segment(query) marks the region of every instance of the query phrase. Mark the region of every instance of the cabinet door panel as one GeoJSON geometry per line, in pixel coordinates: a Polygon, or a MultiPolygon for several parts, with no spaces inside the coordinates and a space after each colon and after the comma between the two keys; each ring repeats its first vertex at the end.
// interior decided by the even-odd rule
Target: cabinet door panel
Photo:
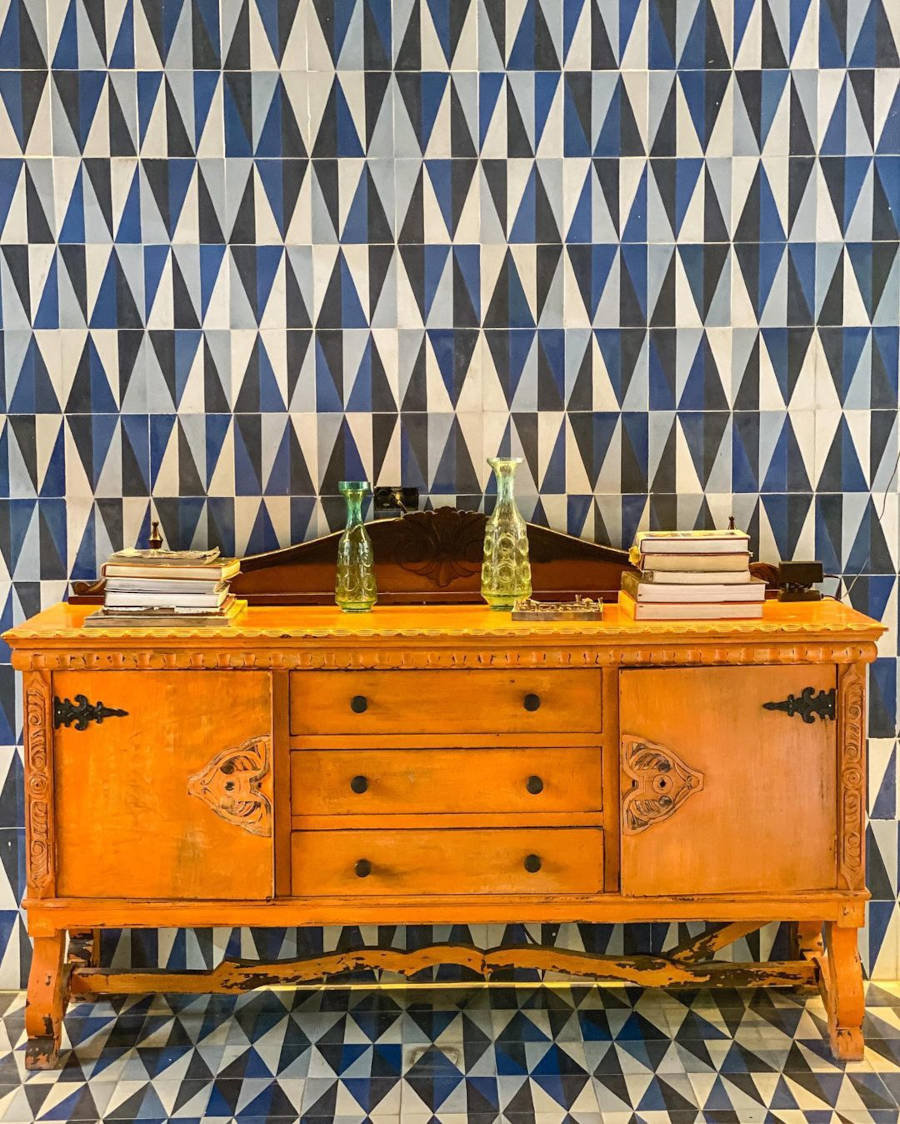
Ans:
{"type": "Polygon", "coordinates": [[[272,798],[272,711],[270,677],[267,672],[145,671],[136,672],[64,673],[53,676],[54,696],[75,701],[78,695],[128,713],[87,722],[84,729],[61,725],[54,733],[59,895],[68,896],[241,899],[270,897],[273,887],[272,798]]]}
{"type": "Polygon", "coordinates": [[[805,687],[828,691],[837,684],[834,667],[770,667],[626,670],[620,674],[622,833],[622,891],[634,895],[796,891],[831,888],[836,885],[836,722],[816,716],[811,722],[762,705],[801,695],[805,687]]]}

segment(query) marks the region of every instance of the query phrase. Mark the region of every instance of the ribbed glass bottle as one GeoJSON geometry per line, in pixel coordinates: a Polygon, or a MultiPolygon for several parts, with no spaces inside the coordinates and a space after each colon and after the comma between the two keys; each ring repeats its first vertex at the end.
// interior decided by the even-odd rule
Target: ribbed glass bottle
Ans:
{"type": "Polygon", "coordinates": [[[370,490],[368,481],[340,481],[338,487],[347,504],[347,516],[346,527],[339,539],[335,591],[335,601],[341,610],[348,612],[363,612],[371,610],[377,599],[377,594],[372,543],[365,527],[362,512],[363,500],[370,490]]]}
{"type": "Polygon", "coordinates": [[[522,458],[489,458],[488,462],[494,471],[497,487],[496,505],[488,519],[485,530],[481,584],[482,595],[492,609],[510,611],[518,599],[529,597],[532,590],[528,547],[527,526],[516,505],[514,489],[515,472],[522,458]]]}

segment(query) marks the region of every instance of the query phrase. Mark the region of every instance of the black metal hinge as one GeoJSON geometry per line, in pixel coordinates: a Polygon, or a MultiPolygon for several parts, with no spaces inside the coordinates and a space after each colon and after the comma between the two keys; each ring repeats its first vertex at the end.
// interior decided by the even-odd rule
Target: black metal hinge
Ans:
{"type": "Polygon", "coordinates": [[[835,688],[828,691],[821,690],[815,695],[815,688],[810,686],[803,689],[799,696],[789,694],[785,700],[767,702],[762,704],[765,709],[782,711],[789,716],[800,715],[803,721],[809,724],[813,723],[816,715],[823,720],[835,718],[835,688]]]}
{"type": "Polygon", "coordinates": [[[54,697],[53,721],[55,729],[73,726],[75,730],[84,731],[92,720],[100,724],[107,718],[127,716],[128,712],[124,710],[105,706],[101,701],[91,704],[84,694],[76,694],[74,703],[68,698],[62,699],[54,697]]]}

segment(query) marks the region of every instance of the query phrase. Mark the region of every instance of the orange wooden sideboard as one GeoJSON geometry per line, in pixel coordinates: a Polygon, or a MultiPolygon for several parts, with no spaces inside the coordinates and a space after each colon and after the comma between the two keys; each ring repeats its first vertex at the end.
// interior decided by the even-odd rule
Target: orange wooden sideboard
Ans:
{"type": "Polygon", "coordinates": [[[826,1003],[833,1051],[843,1059],[861,1056],[863,996],[856,932],[864,921],[866,667],[883,626],[833,601],[793,605],[769,601],[762,622],[635,623],[608,605],[603,622],[524,624],[477,606],[388,606],[355,618],[323,606],[249,607],[233,626],[189,631],[84,629],[85,606],[58,604],[6,633],[24,689],[28,925],[36,947],[27,996],[28,1065],[57,1065],[62,1020],[69,996],[145,991],[224,991],[316,980],[364,965],[409,975],[445,961],[487,974],[513,966],[574,973],[588,978],[671,986],[819,986],[826,1003]],[[658,957],[601,956],[540,946],[484,949],[446,944],[408,952],[365,948],[272,965],[226,961],[212,972],[112,971],[97,963],[98,931],[105,927],[637,921],[709,920],[719,925],[658,957]],[[795,948],[788,961],[740,964],[714,957],[717,950],[773,920],[792,922],[795,948]]]}

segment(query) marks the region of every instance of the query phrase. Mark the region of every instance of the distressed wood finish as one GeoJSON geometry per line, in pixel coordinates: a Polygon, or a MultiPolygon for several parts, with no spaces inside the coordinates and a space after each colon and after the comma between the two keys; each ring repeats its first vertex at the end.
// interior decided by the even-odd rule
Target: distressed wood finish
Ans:
{"type": "Polygon", "coordinates": [[[517,968],[572,975],[581,978],[662,987],[705,987],[794,986],[815,981],[815,968],[810,964],[799,962],[737,963],[725,961],[686,964],[665,956],[609,956],[531,945],[501,947],[485,950],[466,945],[438,944],[411,951],[369,948],[293,960],[270,962],[227,960],[211,971],[111,971],[104,969],[78,969],[72,980],[74,993],[142,994],[150,991],[189,994],[208,992],[230,994],[265,986],[295,986],[358,970],[384,971],[411,978],[439,965],[450,964],[462,967],[488,980],[497,972],[517,968]]]}
{"type": "Polygon", "coordinates": [[[26,1068],[31,1069],[53,1069],[58,1065],[63,1015],[67,1004],[70,967],[65,961],[65,931],[56,931],[48,935],[35,937],[27,994],[25,1025],[28,1041],[26,1049],[26,1068]]]}
{"type": "MultiPolygon", "coordinates": [[[[81,625],[88,606],[56,605],[7,634],[15,666],[24,672],[28,924],[37,946],[28,990],[29,1067],[55,1065],[67,997],[162,989],[191,992],[305,983],[365,967],[411,977],[440,963],[454,963],[486,978],[515,966],[650,986],[819,986],[825,1000],[832,1047],[843,1058],[861,1050],[861,970],[854,946],[864,915],[865,664],[874,657],[881,626],[837,603],[766,604],[762,620],[739,622],[632,622],[609,605],[601,622],[519,622],[477,606],[389,606],[353,619],[331,607],[251,607],[229,628],[209,630],[86,630],[81,625]],[[98,932],[104,928],[231,925],[369,925],[653,921],[720,921],[720,925],[658,957],[607,957],[537,946],[485,950],[452,944],[417,950],[364,949],[278,964],[225,963],[213,973],[112,972],[98,965],[98,932]],[[717,951],[774,919],[798,924],[793,959],[773,965],[712,960],[717,951]],[[808,688],[826,696],[812,722],[766,705],[808,688]],[[72,700],[53,729],[53,697],[72,700]],[[79,694],[109,714],[80,706],[79,694]]],[[[471,578],[453,546],[410,552],[413,579],[457,594],[471,578]]],[[[404,533],[443,532],[437,523],[409,524],[404,533]]]]}
{"type": "Polygon", "coordinates": [[[702,963],[712,958],[714,953],[728,946],[737,940],[761,928],[762,922],[752,921],[738,922],[719,926],[685,942],[668,951],[667,956],[673,961],[680,964],[695,964],[702,963]]]}

